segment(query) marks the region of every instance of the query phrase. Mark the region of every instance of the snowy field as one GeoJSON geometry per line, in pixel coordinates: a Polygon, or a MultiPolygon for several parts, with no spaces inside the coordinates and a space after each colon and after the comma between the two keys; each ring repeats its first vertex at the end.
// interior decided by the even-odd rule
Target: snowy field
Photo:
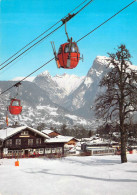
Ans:
{"type": "Polygon", "coordinates": [[[85,157],[68,157],[61,159],[48,159],[44,158],[26,159],[19,159],[20,165],[18,168],[14,166],[15,159],[0,159],[0,195],[137,195],[137,154],[129,154],[128,157],[129,163],[120,164],[120,156],[101,156],[97,157],[93,156],[85,157]]]}

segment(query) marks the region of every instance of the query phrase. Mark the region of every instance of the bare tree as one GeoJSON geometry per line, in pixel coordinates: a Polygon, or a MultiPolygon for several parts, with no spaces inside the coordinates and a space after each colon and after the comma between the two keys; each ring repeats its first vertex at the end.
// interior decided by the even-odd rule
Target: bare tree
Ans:
{"type": "Polygon", "coordinates": [[[125,45],[120,45],[116,51],[116,53],[108,53],[109,55],[109,60],[108,58],[109,63],[108,68],[110,68],[110,70],[103,78],[100,83],[100,87],[104,87],[105,88],[105,92],[99,95],[98,96],[95,101],[95,106],[96,104],[95,111],[96,115],[100,118],[104,118],[112,123],[116,120],[119,126],[121,137],[121,161],[122,163],[127,162],[126,149],[126,144],[127,132],[125,127],[128,122],[129,117],[133,112],[137,111],[137,71],[136,71],[132,68],[132,64],[130,60],[131,56],[125,45]]]}

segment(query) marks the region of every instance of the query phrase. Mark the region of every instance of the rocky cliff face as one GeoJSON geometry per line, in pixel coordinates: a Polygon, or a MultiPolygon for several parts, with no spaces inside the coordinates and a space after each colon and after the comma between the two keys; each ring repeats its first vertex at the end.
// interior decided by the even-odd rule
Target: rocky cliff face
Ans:
{"type": "Polygon", "coordinates": [[[94,101],[96,97],[96,96],[100,91],[99,83],[102,78],[106,73],[108,71],[107,67],[108,61],[107,62],[107,57],[104,57],[98,56],[94,61],[92,66],[88,72],[87,76],[85,78],[79,87],[71,94],[66,98],[64,103],[63,106],[69,110],[73,112],[72,113],[76,114],[80,116],[85,116],[83,117],[91,119],[94,117],[94,113],[93,112],[90,108],[94,105],[94,101]]]}
{"type": "Polygon", "coordinates": [[[42,89],[45,90],[49,98],[54,102],[58,104],[62,104],[63,101],[65,97],[66,97],[71,93],[80,85],[84,78],[85,77],[79,77],[75,75],[71,75],[64,73],[66,74],[61,75],[57,75],[53,77],[52,77],[47,70],[36,77],[33,82],[42,89]]]}
{"type": "Polygon", "coordinates": [[[47,95],[51,100],[52,101],[56,103],[56,102],[60,102],[60,100],[61,100],[65,97],[65,93],[66,94],[64,89],[59,87],[59,86],[56,81],[54,81],[48,71],[46,71],[42,73],[35,78],[33,82],[38,86],[45,91],[47,95]]]}

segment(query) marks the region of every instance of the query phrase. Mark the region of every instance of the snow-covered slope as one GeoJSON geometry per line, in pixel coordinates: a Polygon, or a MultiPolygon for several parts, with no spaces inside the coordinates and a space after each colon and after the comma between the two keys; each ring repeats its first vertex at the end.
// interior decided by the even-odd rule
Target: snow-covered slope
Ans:
{"type": "Polygon", "coordinates": [[[34,83],[36,83],[40,88],[44,89],[52,101],[58,104],[62,104],[62,100],[71,93],[80,85],[84,78],[85,77],[79,77],[75,75],[71,75],[65,74],[61,75],[57,75],[53,77],[50,75],[48,71],[46,71],[40,74],[34,79],[34,83]]]}
{"type": "MultiPolygon", "coordinates": [[[[81,117],[75,116],[73,113],[73,115],[68,111],[62,107],[52,102],[48,96],[47,92],[39,87],[34,83],[32,82],[24,81],[21,86],[20,90],[20,94],[19,99],[20,97],[23,108],[21,115],[17,116],[13,116],[9,114],[9,125],[12,125],[15,121],[19,121],[20,124],[25,125],[36,127],[37,127],[38,124],[42,123],[46,124],[47,127],[61,127],[64,123],[68,126],[78,125],[83,126],[86,128],[91,128],[92,124],[91,122],[81,117]]],[[[14,97],[15,93],[14,88],[13,90],[8,92],[4,94],[0,100],[0,126],[2,126],[6,125],[5,121],[7,106],[8,106],[10,102],[9,101],[10,97],[14,97]]],[[[11,81],[0,81],[0,92],[3,91],[11,86],[15,84],[15,82],[11,81]]]]}
{"type": "Polygon", "coordinates": [[[76,88],[78,88],[80,84],[81,84],[85,77],[84,76],[80,77],[79,77],[75,75],[70,75],[65,73],[62,75],[57,75],[53,77],[53,79],[59,86],[61,88],[65,89],[67,95],[68,95],[73,92],[76,88]]]}

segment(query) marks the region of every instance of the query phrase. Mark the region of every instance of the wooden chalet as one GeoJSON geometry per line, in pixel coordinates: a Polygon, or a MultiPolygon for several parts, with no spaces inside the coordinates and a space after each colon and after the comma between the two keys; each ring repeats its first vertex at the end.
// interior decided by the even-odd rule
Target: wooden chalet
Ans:
{"type": "MultiPolygon", "coordinates": [[[[64,154],[66,155],[70,153],[76,145],[78,141],[77,139],[71,136],[64,136],[59,133],[56,131],[51,130],[47,129],[45,130],[43,130],[42,133],[44,133],[44,134],[49,136],[50,137],[52,138],[46,141],[49,142],[63,142],[64,144],[64,154]]],[[[77,152],[75,150],[74,149],[73,153],[77,152]]]]}
{"type": "Polygon", "coordinates": [[[59,133],[56,131],[51,130],[47,129],[48,130],[42,130],[42,134],[43,132],[44,134],[49,136],[51,138],[56,138],[53,140],[56,140],[61,141],[59,140],[65,141],[63,142],[67,145],[77,145],[75,144],[79,141],[77,139],[71,136],[64,136],[59,133]]]}
{"type": "Polygon", "coordinates": [[[51,138],[47,135],[35,129],[31,128],[27,126],[23,126],[21,127],[13,128],[9,128],[1,130],[0,131],[0,157],[2,158],[7,157],[11,158],[12,157],[26,157],[45,156],[62,156],[64,153],[64,141],[56,141],[52,140],[52,142],[49,141],[51,138]]]}

